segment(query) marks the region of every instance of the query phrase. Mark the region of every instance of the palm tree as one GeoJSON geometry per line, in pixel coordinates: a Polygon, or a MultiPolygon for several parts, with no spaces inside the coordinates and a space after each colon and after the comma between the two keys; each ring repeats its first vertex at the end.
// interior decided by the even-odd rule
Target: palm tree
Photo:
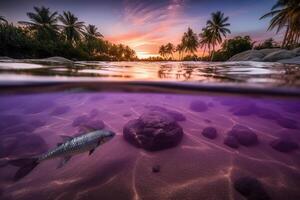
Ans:
{"type": "Polygon", "coordinates": [[[263,19],[268,17],[272,17],[268,30],[272,30],[276,28],[277,28],[276,33],[277,33],[283,29],[285,29],[285,35],[282,43],[282,47],[286,47],[290,45],[299,41],[300,33],[300,1],[298,0],[278,0],[277,2],[272,8],[270,12],[262,16],[260,19],[263,19]]]}
{"type": "Polygon", "coordinates": [[[211,60],[213,60],[213,58],[215,50],[215,46],[218,44],[222,43],[222,36],[225,37],[226,37],[227,33],[231,33],[231,31],[226,27],[230,26],[230,23],[228,23],[229,17],[224,17],[224,13],[218,11],[216,12],[211,14],[211,19],[207,21],[206,26],[207,24],[206,29],[212,34],[211,43],[213,49],[211,57],[211,60]]]}
{"type": "Polygon", "coordinates": [[[0,24],[3,23],[8,24],[8,22],[5,18],[4,16],[0,16],[0,24]]]}
{"type": "Polygon", "coordinates": [[[177,53],[178,51],[179,60],[181,60],[183,51],[184,51],[184,45],[181,43],[177,45],[176,48],[177,53]]]}
{"type": "Polygon", "coordinates": [[[27,15],[30,20],[31,21],[19,21],[20,24],[27,26],[32,30],[36,32],[39,39],[55,39],[57,35],[59,28],[58,24],[57,23],[57,12],[52,12],[48,9],[50,8],[40,7],[34,7],[34,12],[28,12],[27,15]]]}
{"type": "Polygon", "coordinates": [[[199,35],[200,39],[199,44],[201,49],[202,48],[204,47],[204,51],[203,52],[202,57],[203,59],[206,51],[206,48],[208,48],[208,53],[210,54],[211,45],[212,41],[212,37],[213,35],[210,31],[209,29],[205,28],[203,28],[201,33],[199,35]]]}
{"type": "Polygon", "coordinates": [[[65,12],[65,11],[62,13],[64,14],[59,16],[59,20],[63,23],[63,33],[65,34],[67,41],[71,42],[69,43],[77,42],[80,40],[83,32],[84,22],[78,21],[78,18],[73,14],[69,11],[65,12]]]}
{"type": "Polygon", "coordinates": [[[94,25],[89,24],[89,25],[85,27],[85,36],[88,38],[102,38],[104,37],[99,31],[98,33],[98,28],[94,25]]]}
{"type": "Polygon", "coordinates": [[[171,56],[172,60],[173,58],[173,54],[175,50],[175,48],[173,44],[171,43],[167,43],[165,46],[166,53],[170,56],[171,56]]]}
{"type": "Polygon", "coordinates": [[[191,28],[188,28],[188,31],[184,33],[183,37],[182,38],[182,43],[184,47],[184,49],[185,51],[190,53],[194,55],[197,50],[198,45],[199,47],[198,37],[196,33],[195,34],[191,28]]]}
{"type": "Polygon", "coordinates": [[[165,58],[167,51],[166,52],[166,47],[163,45],[161,45],[159,49],[159,54],[164,58],[165,58]]]}

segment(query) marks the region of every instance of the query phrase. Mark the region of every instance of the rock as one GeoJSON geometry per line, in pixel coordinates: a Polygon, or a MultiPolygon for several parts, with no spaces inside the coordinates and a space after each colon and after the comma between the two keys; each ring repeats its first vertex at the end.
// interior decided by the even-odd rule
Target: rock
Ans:
{"type": "Polygon", "coordinates": [[[204,112],[208,110],[208,107],[206,103],[199,100],[195,101],[192,101],[190,105],[190,109],[195,112],[204,112]]]}
{"type": "Polygon", "coordinates": [[[276,61],[284,64],[300,64],[300,56],[298,56],[288,59],[277,60],[279,61],[276,61]]]}
{"type": "Polygon", "coordinates": [[[277,48],[267,48],[269,49],[264,49],[258,50],[259,52],[265,54],[263,55],[268,55],[268,54],[276,52],[281,50],[283,49],[277,48]]]}
{"type": "Polygon", "coordinates": [[[228,60],[230,61],[261,61],[265,55],[261,52],[257,50],[247,50],[249,51],[245,51],[235,55],[228,60]]]}
{"type": "Polygon", "coordinates": [[[276,150],[282,152],[287,153],[295,150],[299,148],[299,145],[291,140],[292,139],[281,137],[283,138],[276,139],[270,143],[271,147],[276,150]]]}
{"type": "Polygon", "coordinates": [[[62,57],[54,56],[56,57],[52,57],[41,59],[24,59],[23,62],[35,63],[38,64],[55,65],[59,64],[66,65],[73,65],[74,63],[74,62],[68,59],[62,57]]]}
{"type": "Polygon", "coordinates": [[[137,119],[129,121],[123,128],[123,135],[125,140],[137,147],[145,149],[151,151],[155,151],[164,149],[174,147],[179,144],[183,136],[183,130],[177,123],[173,118],[168,115],[161,112],[154,111],[150,111],[143,114],[137,119]]]}
{"type": "Polygon", "coordinates": [[[232,148],[233,148],[237,149],[239,146],[238,140],[234,137],[232,136],[227,136],[224,140],[224,144],[232,148]]]}
{"type": "Polygon", "coordinates": [[[278,50],[280,51],[276,51],[267,55],[263,58],[263,61],[270,62],[275,62],[283,59],[287,59],[291,58],[296,57],[296,53],[293,52],[288,50],[278,50]]]}
{"type": "Polygon", "coordinates": [[[257,108],[256,113],[257,116],[265,119],[275,120],[276,119],[279,117],[280,117],[280,113],[278,113],[269,109],[265,108],[259,108],[261,107],[257,108]]]}
{"type": "Polygon", "coordinates": [[[213,127],[207,127],[202,131],[202,135],[207,138],[211,139],[215,139],[217,136],[217,130],[213,127]]]}
{"type": "Polygon", "coordinates": [[[298,55],[300,55],[300,47],[293,49],[292,51],[298,55]]]}
{"type": "Polygon", "coordinates": [[[152,172],[155,173],[161,172],[160,171],[160,165],[154,165],[152,168],[152,172]]]}
{"type": "Polygon", "coordinates": [[[174,120],[179,121],[185,121],[186,119],[186,117],[182,114],[176,111],[167,109],[159,106],[147,106],[145,107],[151,111],[155,111],[164,113],[172,117],[174,120]]]}
{"type": "Polygon", "coordinates": [[[258,143],[258,138],[256,134],[247,127],[240,125],[235,125],[232,129],[232,130],[228,132],[228,135],[231,136],[235,137],[238,140],[239,144],[246,146],[250,146],[254,145],[258,143]]]}
{"type": "Polygon", "coordinates": [[[238,179],[234,181],[234,188],[241,194],[247,198],[247,200],[269,200],[271,199],[265,190],[262,184],[257,179],[247,176],[239,178],[238,179]]]}
{"type": "Polygon", "coordinates": [[[15,60],[13,58],[5,56],[0,56],[0,60],[6,60],[4,61],[11,60],[15,60]]]}
{"type": "Polygon", "coordinates": [[[56,107],[51,113],[51,115],[54,115],[55,116],[64,114],[70,111],[72,109],[68,106],[58,106],[60,107],[56,107]]]}
{"type": "Polygon", "coordinates": [[[292,129],[296,129],[298,128],[297,124],[297,120],[296,122],[295,120],[283,117],[280,117],[276,119],[276,121],[278,124],[279,125],[284,128],[292,129]]]}

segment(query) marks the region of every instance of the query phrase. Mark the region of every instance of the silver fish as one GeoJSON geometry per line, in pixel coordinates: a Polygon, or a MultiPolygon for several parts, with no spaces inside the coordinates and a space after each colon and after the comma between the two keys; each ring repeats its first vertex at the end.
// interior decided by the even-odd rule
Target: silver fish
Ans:
{"type": "Polygon", "coordinates": [[[94,152],[97,147],[103,144],[112,139],[115,135],[115,133],[107,130],[96,130],[76,137],[66,136],[61,136],[63,139],[63,143],[59,143],[56,148],[52,149],[45,153],[31,158],[26,158],[8,161],[10,162],[8,163],[21,168],[15,173],[14,180],[16,181],[22,178],[28,174],[40,163],[46,160],[53,159],[60,157],[63,158],[58,167],[59,168],[66,164],[71,158],[73,156],[80,153],[89,152],[89,156],[94,152]]]}

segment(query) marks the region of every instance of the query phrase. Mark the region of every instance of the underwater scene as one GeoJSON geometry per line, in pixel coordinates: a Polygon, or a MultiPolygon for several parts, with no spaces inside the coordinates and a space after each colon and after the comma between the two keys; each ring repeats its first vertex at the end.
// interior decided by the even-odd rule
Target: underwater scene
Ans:
{"type": "Polygon", "coordinates": [[[206,199],[220,199],[224,200],[243,199],[255,200],[284,199],[295,200],[300,199],[299,187],[300,183],[300,99],[295,97],[255,95],[255,94],[244,95],[210,92],[186,93],[146,92],[88,91],[78,88],[70,90],[46,92],[41,86],[37,92],[2,93],[0,99],[0,200],[57,199],[83,199],[87,200],[98,199],[187,199],[191,200],[206,199]]]}

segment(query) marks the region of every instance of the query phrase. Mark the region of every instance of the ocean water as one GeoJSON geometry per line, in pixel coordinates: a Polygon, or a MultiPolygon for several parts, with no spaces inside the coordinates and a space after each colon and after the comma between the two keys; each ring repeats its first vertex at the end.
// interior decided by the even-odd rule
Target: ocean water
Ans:
{"type": "Polygon", "coordinates": [[[7,62],[0,62],[1,73],[0,102],[0,200],[25,199],[136,199],[181,199],[263,200],[270,199],[279,200],[283,199],[296,200],[300,199],[300,123],[299,66],[259,63],[146,63],[78,63],[72,67],[60,66],[7,62]],[[88,133],[92,130],[112,130],[117,135],[111,140],[98,146],[90,156],[88,151],[74,156],[61,168],[57,168],[60,158],[43,161],[25,176],[18,180],[13,179],[20,166],[11,165],[13,160],[38,156],[57,146],[62,141],[61,134],[74,137],[88,133]],[[54,69],[61,69],[52,74],[48,71],[54,69]],[[73,72],[74,68],[81,68],[73,72]]]}

